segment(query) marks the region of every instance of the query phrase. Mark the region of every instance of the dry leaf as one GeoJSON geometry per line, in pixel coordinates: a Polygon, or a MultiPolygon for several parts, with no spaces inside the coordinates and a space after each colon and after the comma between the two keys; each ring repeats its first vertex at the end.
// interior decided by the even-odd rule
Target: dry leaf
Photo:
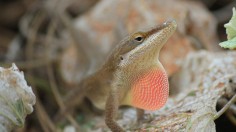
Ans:
{"type": "Polygon", "coordinates": [[[24,78],[23,72],[20,72],[18,68],[17,68],[14,63],[11,68],[7,69],[0,67],[0,119],[0,131],[3,132],[7,132],[12,130],[17,127],[21,127],[23,126],[25,121],[26,115],[32,113],[33,111],[33,105],[35,104],[36,100],[34,93],[32,91],[31,87],[28,86],[24,78]]]}

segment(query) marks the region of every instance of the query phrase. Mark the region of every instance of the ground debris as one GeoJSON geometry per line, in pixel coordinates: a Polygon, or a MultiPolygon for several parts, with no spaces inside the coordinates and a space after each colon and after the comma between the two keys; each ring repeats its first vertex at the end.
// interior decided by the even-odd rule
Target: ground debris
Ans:
{"type": "Polygon", "coordinates": [[[226,90],[232,88],[228,86],[229,79],[236,78],[236,64],[235,62],[236,52],[231,52],[213,53],[205,51],[201,51],[199,52],[193,53],[188,56],[182,65],[182,69],[175,78],[172,79],[172,87],[174,82],[174,88],[180,88],[179,94],[170,98],[165,108],[151,114],[158,115],[150,124],[148,128],[146,123],[141,130],[149,130],[150,128],[156,131],[208,131],[215,131],[214,117],[217,112],[216,107],[217,100],[224,95],[227,94],[226,90]]]}
{"type": "MultiPolygon", "coordinates": [[[[231,97],[235,91],[235,87],[231,87],[232,81],[236,80],[236,65],[235,60],[236,56],[236,52],[229,52],[213,53],[205,51],[199,51],[201,52],[192,53],[186,57],[182,64],[181,70],[171,81],[171,88],[175,88],[179,90],[177,95],[172,95],[169,99],[165,107],[160,110],[152,112],[146,111],[145,115],[145,119],[141,124],[136,124],[136,118],[135,109],[131,108],[125,108],[120,111],[122,116],[118,119],[119,124],[128,131],[194,131],[203,131],[212,132],[216,131],[215,128],[214,118],[217,113],[216,106],[218,99],[224,97],[224,96],[231,97]],[[229,80],[231,81],[229,86],[229,80]]],[[[94,115],[87,119],[87,123],[83,124],[86,126],[93,121],[92,126],[91,126],[85,130],[90,131],[109,131],[105,124],[103,117],[94,115]]]]}
{"type": "MultiPolygon", "coordinates": [[[[134,108],[122,109],[122,117],[120,117],[118,121],[120,125],[128,130],[133,131],[192,131],[194,132],[199,131],[203,131],[212,132],[216,131],[214,121],[214,117],[217,113],[216,106],[218,99],[228,94],[226,92],[231,90],[230,94],[232,95],[233,88],[228,85],[229,79],[234,80],[236,77],[236,52],[231,52],[213,53],[205,51],[199,51],[201,52],[192,53],[183,61],[181,69],[177,76],[171,80],[171,88],[179,88],[179,94],[171,96],[163,109],[154,112],[146,111],[145,115],[145,119],[150,118],[148,122],[144,121],[140,125],[135,124],[136,118],[135,112],[134,108]],[[175,83],[173,86],[173,81],[175,83]]],[[[96,121],[103,122],[103,126],[99,123],[99,127],[94,124],[93,130],[96,131],[96,127],[103,131],[109,130],[105,126],[104,121],[96,121]]],[[[100,118],[101,120],[104,118],[100,118]]]]}

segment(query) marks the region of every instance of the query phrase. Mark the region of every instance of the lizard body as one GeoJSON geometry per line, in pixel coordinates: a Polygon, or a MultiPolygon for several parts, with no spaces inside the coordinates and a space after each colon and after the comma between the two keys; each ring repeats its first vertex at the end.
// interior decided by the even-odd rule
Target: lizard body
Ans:
{"type": "Polygon", "coordinates": [[[168,97],[169,88],[168,83],[168,77],[162,65],[158,59],[160,50],[164,44],[173,33],[176,29],[177,25],[175,21],[169,21],[157,27],[145,32],[139,32],[135,33],[121,41],[113,50],[103,66],[95,73],[85,78],[81,81],[79,85],[79,89],[73,90],[66,98],[66,102],[70,102],[72,106],[81,101],[83,97],[87,97],[97,108],[105,110],[105,121],[109,128],[113,131],[124,131],[115,121],[115,117],[116,117],[119,106],[124,105],[128,105],[133,106],[140,109],[149,110],[155,110],[161,108],[165,103],[168,97]]]}

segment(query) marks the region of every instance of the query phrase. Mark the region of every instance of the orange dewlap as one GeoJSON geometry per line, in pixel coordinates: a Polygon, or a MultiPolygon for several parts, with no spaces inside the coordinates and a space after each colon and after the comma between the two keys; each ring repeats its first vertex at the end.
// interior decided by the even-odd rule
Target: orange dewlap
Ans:
{"type": "Polygon", "coordinates": [[[167,75],[165,71],[160,69],[150,69],[150,70],[142,74],[134,80],[131,90],[132,98],[132,105],[139,108],[147,110],[156,110],[161,108],[166,102],[168,98],[169,92],[169,86],[168,79],[167,75]]]}

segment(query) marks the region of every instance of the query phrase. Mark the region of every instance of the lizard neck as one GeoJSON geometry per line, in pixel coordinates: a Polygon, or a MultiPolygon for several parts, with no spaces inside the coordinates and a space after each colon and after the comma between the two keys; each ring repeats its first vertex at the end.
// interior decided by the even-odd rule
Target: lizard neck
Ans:
{"type": "Polygon", "coordinates": [[[88,93],[87,91],[86,96],[96,108],[103,110],[105,109],[105,104],[109,94],[112,86],[111,85],[114,78],[114,74],[116,70],[115,64],[110,61],[109,61],[103,65],[93,76],[93,79],[89,79],[90,83],[88,83],[86,87],[89,88],[88,93]]]}

